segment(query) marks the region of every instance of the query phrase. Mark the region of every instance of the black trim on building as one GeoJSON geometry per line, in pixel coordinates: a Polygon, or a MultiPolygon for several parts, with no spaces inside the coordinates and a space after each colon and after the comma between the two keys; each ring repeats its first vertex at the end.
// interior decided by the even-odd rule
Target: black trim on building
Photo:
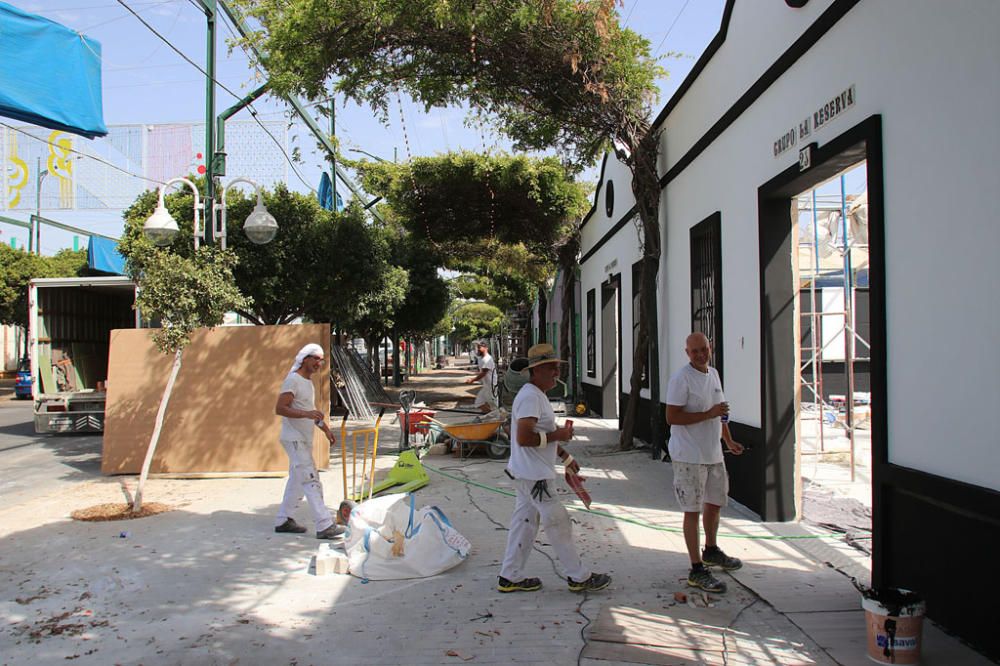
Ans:
{"type": "MultiPolygon", "coordinates": [[[[682,172],[730,126],[792,66],[804,55],[842,18],[861,0],[836,0],[806,30],[694,144],[660,179],[661,189],[665,187],[682,172]]],[[[722,27],[694,68],[654,121],[653,127],[657,129],[679,102],[712,57],[725,41],[734,0],[728,0],[723,17],[722,27]]],[[[580,258],[581,266],[622,229],[637,212],[637,208],[634,204],[605,235],[580,258]]],[[[594,206],[585,218],[585,224],[596,208],[596,198],[594,206]]],[[[605,162],[609,156],[605,153],[605,162]]]]}
{"type": "MultiPolygon", "coordinates": [[[[761,333],[761,421],[767,460],[763,475],[758,481],[764,488],[762,517],[766,520],[795,520],[795,403],[796,399],[795,322],[798,292],[792,271],[792,229],[791,198],[858,163],[867,160],[869,203],[869,232],[871,349],[872,435],[873,460],[885,457],[887,448],[886,417],[886,391],[884,241],[882,196],[881,117],[875,114],[814,151],[813,167],[803,172],[796,163],[760,187],[758,191],[761,333]]],[[[878,468],[873,463],[873,486],[877,484],[878,468]]],[[[875,504],[873,516],[879,512],[875,504]]]]}
{"type": "Polygon", "coordinates": [[[677,105],[721,46],[725,42],[732,13],[736,0],[727,0],[724,8],[719,30],[716,34],[694,66],[654,120],[652,126],[654,130],[658,129],[669,114],[677,105]]]}
{"type": "Polygon", "coordinates": [[[601,387],[595,384],[581,383],[581,389],[584,398],[591,412],[603,418],[602,392],[601,387]]]}
{"type": "Polygon", "coordinates": [[[609,153],[606,152],[603,157],[597,186],[595,190],[593,203],[591,208],[581,221],[581,229],[587,224],[595,212],[598,208],[598,202],[600,198],[602,187],[604,183],[605,173],[606,166],[609,158],[609,153]]]}
{"type": "Polygon", "coordinates": [[[638,214],[636,206],[633,206],[597,243],[581,257],[580,262],[581,266],[588,260],[608,242],[612,238],[629,222],[638,214]]]}
{"type": "Polygon", "coordinates": [[[665,186],[685,169],[771,87],[789,69],[804,55],[851,9],[857,4],[860,0],[836,0],[751,86],[722,116],[660,179],[661,187],[665,186]]]}

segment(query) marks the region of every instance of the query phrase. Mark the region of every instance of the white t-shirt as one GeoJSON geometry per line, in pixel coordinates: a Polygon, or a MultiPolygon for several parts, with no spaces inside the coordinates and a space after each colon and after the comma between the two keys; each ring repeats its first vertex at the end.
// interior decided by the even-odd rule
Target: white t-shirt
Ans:
{"type": "Polygon", "coordinates": [[[480,371],[485,370],[488,372],[483,378],[483,384],[474,402],[474,406],[478,407],[484,404],[488,404],[493,408],[497,407],[496,392],[496,366],[493,358],[488,352],[482,357],[478,357],[477,362],[480,371]]]}
{"type": "MultiPolygon", "coordinates": [[[[699,423],[688,425],[671,425],[668,448],[671,459],[678,462],[702,464],[713,464],[723,462],[723,454],[720,441],[722,432],[720,417],[716,417],[699,423]]],[[[703,412],[725,400],[718,374],[714,367],[708,366],[708,373],[703,373],[688,363],[670,377],[666,395],[666,405],[682,406],[685,412],[703,412]]]]}
{"type": "MultiPolygon", "coordinates": [[[[307,411],[315,410],[314,385],[312,381],[304,378],[296,372],[290,372],[286,377],[278,394],[293,393],[293,399],[290,406],[296,409],[307,411]]],[[[310,418],[291,418],[283,416],[280,434],[280,441],[298,441],[313,442],[315,424],[310,418]]]]}
{"type": "Polygon", "coordinates": [[[487,370],[487,374],[483,377],[483,385],[488,387],[492,390],[495,390],[497,378],[496,365],[492,356],[487,351],[483,356],[478,358],[478,366],[480,371],[487,370]]]}
{"type": "Polygon", "coordinates": [[[552,441],[544,448],[520,446],[517,441],[517,423],[521,418],[538,418],[534,431],[542,433],[551,433],[556,429],[555,416],[548,398],[537,386],[529,382],[520,389],[515,398],[512,406],[511,453],[507,468],[515,478],[536,481],[556,478],[555,463],[557,458],[558,442],[552,441]]]}

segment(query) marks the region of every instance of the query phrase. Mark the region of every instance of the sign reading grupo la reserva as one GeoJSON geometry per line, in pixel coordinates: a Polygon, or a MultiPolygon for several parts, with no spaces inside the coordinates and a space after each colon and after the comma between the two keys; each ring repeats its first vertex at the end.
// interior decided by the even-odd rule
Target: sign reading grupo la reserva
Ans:
{"type": "Polygon", "coordinates": [[[854,106],[856,98],[855,86],[852,85],[829,100],[797,124],[784,133],[773,142],[773,156],[777,157],[812,136],[813,132],[817,131],[854,106]]]}

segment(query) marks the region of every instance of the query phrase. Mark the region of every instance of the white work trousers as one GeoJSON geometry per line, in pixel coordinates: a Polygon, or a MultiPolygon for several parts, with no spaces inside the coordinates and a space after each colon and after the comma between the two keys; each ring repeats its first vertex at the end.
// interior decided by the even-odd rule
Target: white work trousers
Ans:
{"type": "Polygon", "coordinates": [[[591,574],[583,565],[572,539],[572,525],[568,512],[556,496],[554,480],[548,480],[549,495],[544,494],[539,498],[532,497],[532,489],[537,481],[516,479],[514,483],[516,494],[515,506],[511,519],[507,544],[500,575],[514,583],[525,579],[525,567],[540,525],[552,547],[566,575],[576,581],[587,580],[591,574]]]}
{"type": "Polygon", "coordinates": [[[312,443],[303,441],[280,441],[289,458],[289,473],[281,506],[276,518],[276,526],[283,524],[291,516],[304,494],[312,512],[316,531],[320,532],[333,524],[332,516],[324,501],[322,486],[312,456],[312,443]]]}

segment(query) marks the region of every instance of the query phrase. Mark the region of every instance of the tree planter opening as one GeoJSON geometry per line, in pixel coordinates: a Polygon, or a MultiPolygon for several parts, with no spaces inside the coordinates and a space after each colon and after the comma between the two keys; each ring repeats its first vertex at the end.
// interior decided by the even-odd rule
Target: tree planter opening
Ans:
{"type": "Polygon", "coordinates": [[[73,511],[70,516],[73,520],[89,522],[128,520],[150,516],[171,511],[175,508],[159,502],[149,502],[143,504],[138,512],[132,512],[132,505],[125,503],[105,503],[73,511]]]}

